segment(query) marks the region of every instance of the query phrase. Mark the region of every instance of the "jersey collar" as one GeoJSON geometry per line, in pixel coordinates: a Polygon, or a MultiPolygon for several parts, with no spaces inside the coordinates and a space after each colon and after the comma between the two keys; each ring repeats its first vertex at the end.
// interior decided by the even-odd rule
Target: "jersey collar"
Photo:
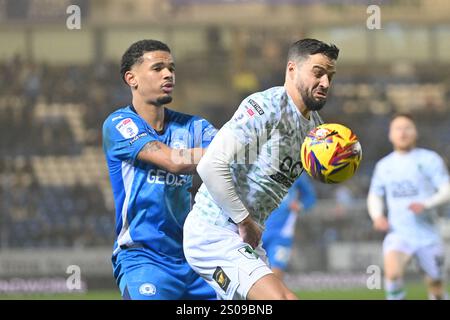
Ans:
{"type": "Polygon", "coordinates": [[[129,107],[130,111],[134,112],[137,116],[138,116],[146,123],[148,128],[157,135],[160,136],[162,136],[167,132],[168,122],[169,113],[168,115],[168,109],[164,107],[164,127],[162,131],[158,131],[156,130],[152,127],[138,114],[136,110],[132,104],[130,104],[129,107]]]}

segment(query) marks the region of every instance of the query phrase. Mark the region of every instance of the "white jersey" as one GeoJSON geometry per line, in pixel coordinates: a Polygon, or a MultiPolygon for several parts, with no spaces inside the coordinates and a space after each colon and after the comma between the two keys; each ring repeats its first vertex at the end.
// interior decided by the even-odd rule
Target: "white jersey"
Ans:
{"type": "Polygon", "coordinates": [[[412,202],[420,202],[432,196],[437,190],[441,186],[445,183],[449,183],[449,176],[444,162],[438,154],[432,151],[420,148],[416,148],[405,154],[396,152],[392,152],[377,163],[372,179],[369,192],[386,198],[388,218],[391,230],[403,238],[408,239],[413,242],[426,243],[435,243],[440,241],[440,236],[435,222],[437,215],[437,209],[426,210],[420,214],[413,213],[408,207],[412,202]]]}
{"type": "MultiPolygon", "coordinates": [[[[316,111],[310,113],[310,119],[306,119],[300,112],[287,93],[284,87],[274,87],[265,91],[252,94],[242,102],[232,118],[225,125],[246,148],[246,155],[238,155],[231,165],[232,178],[238,195],[253,219],[262,227],[267,217],[280,203],[295,180],[303,171],[300,156],[301,145],[308,132],[323,122],[316,111]]],[[[232,223],[227,215],[213,199],[204,184],[199,189],[195,199],[194,212],[199,216],[218,226],[226,226],[232,223]]]]}

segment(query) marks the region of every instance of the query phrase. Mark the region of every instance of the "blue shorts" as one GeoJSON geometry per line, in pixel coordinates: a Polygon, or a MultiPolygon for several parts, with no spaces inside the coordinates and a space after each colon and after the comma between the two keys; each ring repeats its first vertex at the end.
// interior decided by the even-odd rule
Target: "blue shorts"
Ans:
{"type": "Polygon", "coordinates": [[[288,265],[291,254],[293,243],[293,237],[281,237],[279,233],[263,233],[263,248],[265,249],[271,268],[277,268],[285,271],[288,265]]]}
{"type": "Polygon", "coordinates": [[[113,273],[121,292],[122,297],[127,300],[215,300],[217,297],[215,291],[198,275],[194,272],[185,260],[177,262],[171,261],[166,257],[161,256],[156,259],[150,250],[143,248],[130,248],[119,252],[118,254],[112,257],[113,273]]]}

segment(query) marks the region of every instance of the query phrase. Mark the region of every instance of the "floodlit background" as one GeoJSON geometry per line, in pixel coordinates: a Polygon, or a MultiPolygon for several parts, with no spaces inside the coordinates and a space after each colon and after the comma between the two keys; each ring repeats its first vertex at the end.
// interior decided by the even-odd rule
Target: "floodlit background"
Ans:
{"type": "MultiPolygon", "coordinates": [[[[301,291],[318,290],[320,300],[320,290],[359,288],[359,298],[365,295],[368,265],[381,265],[381,235],[374,232],[364,203],[375,162],[392,150],[386,136],[389,118],[395,111],[407,111],[417,116],[420,135],[419,145],[436,150],[450,163],[450,2],[443,0],[338,1],[328,0],[102,0],[95,1],[44,0],[0,0],[0,298],[15,294],[43,292],[67,292],[66,282],[72,271],[66,272],[70,265],[80,266],[83,292],[94,292],[96,298],[118,298],[118,293],[112,275],[110,259],[114,235],[114,207],[108,175],[101,147],[101,124],[110,112],[129,103],[131,95],[119,76],[120,57],[132,42],[152,38],[168,43],[177,63],[177,87],[170,108],[203,116],[219,127],[230,118],[240,102],[247,94],[283,84],[287,47],[299,38],[312,37],[335,44],[341,49],[331,94],[321,114],[327,122],[338,122],[351,127],[360,139],[363,149],[363,161],[357,175],[343,185],[326,185],[314,183],[320,200],[312,213],[300,218],[297,224],[296,244],[288,274],[288,282],[293,289],[301,291]],[[368,29],[368,4],[379,4],[381,15],[381,29],[368,29]],[[69,29],[67,7],[76,4],[81,10],[80,29],[69,29]],[[99,290],[111,290],[111,294],[99,295],[99,290]]],[[[442,208],[441,215],[443,235],[450,242],[450,208],[442,208]]],[[[411,280],[418,280],[414,263],[409,269],[411,280]]],[[[375,297],[383,297],[382,291],[378,290],[375,297]]]]}

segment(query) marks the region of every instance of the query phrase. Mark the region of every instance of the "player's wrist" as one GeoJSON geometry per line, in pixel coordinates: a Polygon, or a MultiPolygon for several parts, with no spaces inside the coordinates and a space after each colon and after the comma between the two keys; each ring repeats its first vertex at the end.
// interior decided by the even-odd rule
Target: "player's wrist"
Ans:
{"type": "Polygon", "coordinates": [[[254,222],[250,214],[247,214],[240,222],[236,222],[238,225],[243,226],[251,224],[255,223],[254,222]]]}

